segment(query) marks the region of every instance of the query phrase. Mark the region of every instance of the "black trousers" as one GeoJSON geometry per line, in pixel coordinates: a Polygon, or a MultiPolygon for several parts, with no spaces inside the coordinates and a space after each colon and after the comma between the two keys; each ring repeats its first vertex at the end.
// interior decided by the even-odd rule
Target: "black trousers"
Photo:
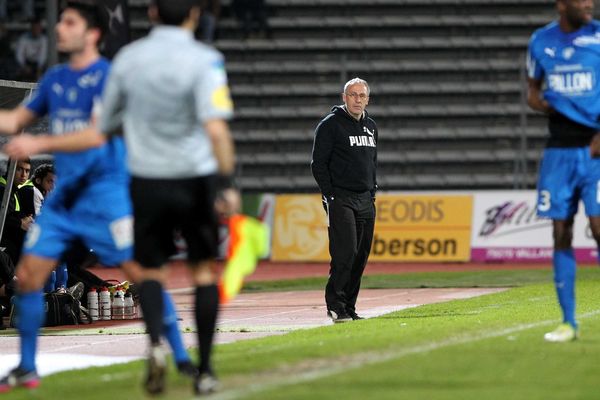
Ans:
{"type": "Polygon", "coordinates": [[[325,291],[325,298],[328,310],[332,310],[339,314],[341,312],[354,312],[364,269],[366,265],[370,251],[373,237],[375,218],[375,206],[370,192],[358,193],[336,191],[335,199],[328,204],[329,233],[329,250],[331,258],[329,279],[325,291]]]}

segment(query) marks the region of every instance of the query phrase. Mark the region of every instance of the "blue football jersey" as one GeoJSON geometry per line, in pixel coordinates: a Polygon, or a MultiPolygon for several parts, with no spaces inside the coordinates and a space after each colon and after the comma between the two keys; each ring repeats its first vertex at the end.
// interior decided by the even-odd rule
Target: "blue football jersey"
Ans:
{"type": "Polygon", "coordinates": [[[544,98],[557,111],[571,120],[594,129],[600,129],[600,76],[600,21],[593,21],[574,32],[566,33],[561,30],[557,20],[534,32],[530,40],[527,60],[528,76],[533,79],[544,81],[544,98]]]}
{"type": "MultiPolygon", "coordinates": [[[[80,130],[89,126],[95,111],[100,107],[102,94],[110,67],[109,61],[101,59],[83,70],[73,70],[65,63],[52,68],[45,74],[32,98],[24,105],[40,117],[48,115],[51,134],[56,135],[80,130]]],[[[87,192],[94,192],[94,187],[104,190],[113,185],[122,185],[129,180],[125,164],[125,146],[121,137],[111,140],[101,147],[73,153],[56,152],[54,161],[57,177],[56,194],[67,192],[71,194],[78,193],[83,189],[87,192]]]]}

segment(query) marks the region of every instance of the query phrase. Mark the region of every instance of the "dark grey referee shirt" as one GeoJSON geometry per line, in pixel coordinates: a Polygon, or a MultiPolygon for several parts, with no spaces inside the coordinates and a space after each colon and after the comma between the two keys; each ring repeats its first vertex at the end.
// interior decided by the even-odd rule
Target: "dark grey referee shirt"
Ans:
{"type": "Polygon", "coordinates": [[[203,123],[212,119],[229,119],[232,115],[232,107],[222,55],[215,50],[194,40],[192,32],[173,26],[159,26],[154,28],[148,36],[123,48],[115,58],[104,93],[103,102],[99,120],[99,129],[107,135],[123,127],[128,155],[128,165],[132,176],[144,178],[185,178],[209,175],[217,172],[217,162],[213,155],[210,141],[203,128],[203,123]]]}

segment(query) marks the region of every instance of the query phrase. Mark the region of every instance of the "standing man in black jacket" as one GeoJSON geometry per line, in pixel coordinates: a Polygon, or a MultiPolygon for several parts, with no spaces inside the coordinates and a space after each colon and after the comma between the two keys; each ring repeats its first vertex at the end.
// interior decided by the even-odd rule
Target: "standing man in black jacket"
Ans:
{"type": "Polygon", "coordinates": [[[331,111],[319,124],[316,129],[312,155],[311,170],[323,196],[323,204],[328,217],[329,250],[331,258],[329,279],[326,287],[325,298],[328,310],[327,314],[335,323],[361,319],[357,314],[355,308],[362,276],[370,251],[374,233],[377,153],[378,132],[375,122],[368,115],[365,109],[369,101],[370,89],[367,82],[358,77],[346,82],[342,96],[345,105],[333,107],[331,111]]]}

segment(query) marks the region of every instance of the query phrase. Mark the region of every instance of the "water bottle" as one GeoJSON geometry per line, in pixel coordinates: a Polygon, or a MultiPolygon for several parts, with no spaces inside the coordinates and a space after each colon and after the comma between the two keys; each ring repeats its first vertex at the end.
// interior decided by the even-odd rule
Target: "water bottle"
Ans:
{"type": "Polygon", "coordinates": [[[110,293],[107,287],[102,287],[99,295],[100,315],[100,320],[111,320],[111,304],[110,293]]]}
{"type": "Polygon", "coordinates": [[[123,293],[121,290],[116,290],[114,298],[112,304],[112,319],[116,320],[120,320],[125,319],[125,306],[124,302],[123,293]]]}
{"type": "Polygon", "coordinates": [[[91,288],[89,292],[87,294],[87,305],[92,321],[98,321],[99,317],[99,299],[98,294],[96,290],[96,288],[91,288]]]}
{"type": "Polygon", "coordinates": [[[123,286],[118,286],[115,291],[114,296],[119,295],[123,299],[125,294],[125,290],[124,290],[123,286]]]}
{"type": "Polygon", "coordinates": [[[128,291],[125,293],[124,302],[124,309],[125,319],[135,319],[136,317],[136,309],[132,294],[130,290],[126,290],[128,291]]]}

